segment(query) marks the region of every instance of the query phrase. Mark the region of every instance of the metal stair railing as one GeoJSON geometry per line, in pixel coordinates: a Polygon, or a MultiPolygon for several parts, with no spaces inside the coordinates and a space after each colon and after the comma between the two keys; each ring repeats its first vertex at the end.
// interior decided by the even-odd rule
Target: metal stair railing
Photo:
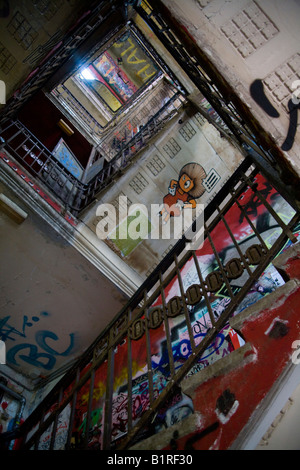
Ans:
{"type": "MultiPolygon", "coordinates": [[[[60,415],[69,406],[68,428],[64,441],[64,449],[74,448],[74,433],[78,438],[78,422],[76,426],[76,413],[82,406],[85,418],[76,447],[88,449],[93,438],[93,410],[100,402],[103,409],[103,422],[99,416],[102,438],[97,437],[98,448],[122,450],[130,447],[139,437],[142,430],[151,426],[151,421],[176,390],[194,365],[214,341],[254,284],[288,240],[297,241],[293,231],[299,222],[299,214],[294,207],[290,220],[285,222],[276,214],[266,195],[258,186],[257,179],[263,173],[251,157],[247,157],[205,210],[205,240],[215,258],[215,268],[205,276],[200,264],[201,249],[189,251],[185,248],[187,240],[183,237],[162,261],[108,327],[104,330],[90,347],[58,383],[17,431],[1,436],[0,441],[5,443],[17,438],[21,439],[20,449],[40,448],[40,441],[46,431],[51,434],[48,449],[56,448],[55,443],[60,415]],[[125,340],[127,347],[124,352],[127,365],[126,382],[126,404],[127,420],[120,439],[113,440],[113,413],[115,409],[114,384],[118,378],[114,374],[118,357],[115,348],[120,348],[125,340]],[[134,344],[141,340],[146,354],[143,359],[147,378],[147,405],[140,415],[133,409],[134,397],[133,382],[134,378],[133,363],[134,344]],[[155,386],[156,369],[151,363],[151,331],[164,326],[168,364],[165,374],[167,383],[159,392],[155,386]],[[250,193],[269,216],[274,219],[279,230],[272,244],[266,242],[244,202],[244,195],[250,193]],[[185,321],[190,353],[180,368],[176,365],[172,346],[170,321],[180,315],[185,321]],[[241,246],[227,215],[234,205],[238,209],[253,231],[252,244],[246,249],[241,246]],[[201,342],[195,337],[189,308],[201,300],[205,300],[208,317],[206,333],[201,342]],[[214,230],[222,224],[222,236],[229,236],[235,251],[235,257],[224,263],[215,243],[214,230]],[[221,290],[228,297],[229,303],[219,317],[212,308],[210,302],[212,295],[221,290]],[[183,267],[192,262],[198,276],[198,283],[184,287],[183,267]],[[167,287],[173,282],[177,282],[180,294],[169,299],[165,298],[167,287]],[[100,395],[96,387],[99,378],[98,373],[105,368],[106,384],[100,395]],[[247,272],[247,279],[239,289],[231,288],[231,281],[239,277],[247,272]],[[82,390],[87,394],[83,405],[82,390]]],[[[273,187],[266,179],[269,190],[273,187]]]]}
{"type": "Polygon", "coordinates": [[[85,185],[78,180],[72,173],[59,162],[48,148],[44,145],[17,119],[12,121],[6,121],[6,125],[1,129],[0,138],[0,149],[7,150],[16,160],[21,162],[24,168],[46,185],[46,186],[59,200],[63,201],[66,207],[73,207],[75,194],[84,190],[85,185]]]}
{"type": "Polygon", "coordinates": [[[56,197],[63,202],[67,210],[76,215],[88,206],[101,191],[115,178],[122,174],[131,162],[153,137],[177,114],[185,99],[178,91],[168,101],[129,141],[125,143],[117,153],[89,183],[83,183],[58,161],[52,153],[19,121],[6,121],[2,128],[0,135],[1,139],[0,148],[5,149],[28,169],[30,173],[39,178],[56,197]]]}
{"type": "Polygon", "coordinates": [[[93,180],[83,197],[86,197],[85,207],[89,204],[97,192],[102,191],[112,180],[118,173],[122,174],[126,168],[131,162],[133,158],[137,155],[139,151],[143,149],[153,137],[157,135],[171,119],[178,114],[179,110],[186,101],[180,92],[176,92],[162,107],[144,126],[140,128],[138,132],[127,142],[122,144],[121,148],[114,157],[110,160],[106,166],[93,180]]]}

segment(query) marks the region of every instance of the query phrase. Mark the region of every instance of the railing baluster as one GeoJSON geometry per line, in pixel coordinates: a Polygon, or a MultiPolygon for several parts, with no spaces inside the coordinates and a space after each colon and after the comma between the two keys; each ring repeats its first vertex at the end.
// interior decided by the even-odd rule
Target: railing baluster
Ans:
{"type": "Polygon", "coordinates": [[[187,305],[185,301],[185,291],[184,291],[182,279],[180,270],[178,264],[178,259],[176,254],[174,255],[175,263],[176,267],[177,277],[179,284],[182,301],[184,312],[186,322],[189,336],[192,353],[194,353],[195,347],[195,342],[192,325],[191,324],[189,312],[187,308],[187,305]]]}
{"type": "MultiPolygon", "coordinates": [[[[52,425],[51,439],[50,442],[49,450],[53,450],[54,447],[57,430],[58,420],[59,416],[59,412],[56,411],[56,413],[54,421],[52,425]]],[[[63,388],[61,388],[59,394],[58,401],[58,405],[59,405],[62,399],[63,395],[63,388]]]]}
{"type": "MultiPolygon", "coordinates": [[[[42,163],[42,165],[39,165],[39,169],[38,170],[34,170],[37,175],[40,175],[41,171],[45,169],[45,166],[46,162],[43,162],[40,160],[40,156],[43,155],[43,151],[41,150],[35,157],[29,156],[32,158],[32,162],[29,164],[28,162],[28,165],[31,169],[34,165],[39,159],[42,163]]],[[[38,148],[37,145],[36,147],[38,148]]]]}
{"type": "MultiPolygon", "coordinates": [[[[25,155],[24,154],[22,158],[25,159],[32,151],[35,146],[36,145],[31,141],[33,140],[29,139],[31,143],[33,143],[33,145],[29,150],[28,148],[27,152],[26,149],[24,149],[26,152],[25,155]]],[[[24,142],[27,140],[28,140],[27,138],[24,142]]],[[[14,150],[16,150],[15,148],[14,150]]],[[[23,144],[24,146],[24,143],[23,144]]],[[[27,149],[27,146],[26,147],[27,149]]]]}
{"type": "MultiPolygon", "coordinates": [[[[44,409],[41,415],[38,428],[39,431],[44,421],[46,411],[44,410],[46,409],[44,409]]],[[[40,435],[38,434],[34,442],[34,450],[38,450],[39,447],[40,435]]]]}
{"type": "MultiPolygon", "coordinates": [[[[145,315],[144,313],[145,321],[145,326],[146,346],[147,368],[148,381],[149,391],[149,405],[151,409],[152,405],[152,404],[154,400],[153,383],[153,375],[151,357],[151,348],[150,333],[148,323],[148,309],[144,307],[145,309],[145,315]]],[[[147,292],[145,289],[144,296],[144,305],[146,305],[147,299],[147,292]]]]}
{"type": "MultiPolygon", "coordinates": [[[[225,217],[221,214],[220,215],[221,219],[223,222],[230,236],[237,251],[243,262],[244,266],[246,269],[250,277],[251,275],[252,277],[252,272],[247,261],[242,252],[238,243],[235,238],[233,233],[228,224],[225,217]]],[[[219,207],[217,207],[217,210],[219,210],[219,207]]]]}
{"type": "Polygon", "coordinates": [[[6,140],[4,144],[2,145],[4,146],[10,144],[16,137],[22,133],[21,129],[18,129],[18,131],[6,140]]]}
{"type": "MultiPolygon", "coordinates": [[[[128,380],[127,393],[128,400],[127,402],[128,424],[128,432],[130,432],[132,428],[132,341],[130,336],[127,330],[127,353],[128,357],[127,364],[127,382],[128,380]]],[[[130,322],[131,318],[131,310],[129,310],[128,313],[128,323],[130,322]]]]}
{"type": "Polygon", "coordinates": [[[5,132],[10,128],[14,126],[15,125],[14,121],[10,120],[5,122],[9,122],[8,126],[1,128],[1,125],[0,128],[0,133],[1,133],[0,135],[5,132]]]}
{"type": "Polygon", "coordinates": [[[193,250],[192,254],[196,268],[198,277],[200,282],[202,293],[204,297],[206,306],[208,310],[210,318],[213,327],[215,324],[215,319],[210,300],[207,293],[203,277],[201,271],[196,253],[193,250]]]}
{"type": "Polygon", "coordinates": [[[241,211],[243,215],[247,221],[249,225],[260,242],[260,243],[263,247],[265,251],[265,253],[268,249],[268,248],[265,242],[258,231],[249,217],[243,206],[240,203],[233,190],[230,191],[233,197],[235,202],[241,211]]]}
{"type": "MultiPolygon", "coordinates": [[[[66,444],[65,446],[66,450],[70,449],[74,423],[75,418],[76,406],[78,392],[77,389],[75,389],[72,400],[71,411],[69,422],[67,440],[66,439],[66,444]]],[[[77,368],[75,382],[75,386],[78,384],[80,376],[80,368],[77,368]]]]}
{"type": "Polygon", "coordinates": [[[30,140],[30,136],[27,136],[25,140],[20,143],[20,144],[13,150],[18,151],[20,147],[22,147],[25,143],[26,142],[29,140],[30,140]]]}
{"type": "Polygon", "coordinates": [[[208,238],[210,242],[210,244],[212,248],[220,270],[229,294],[230,298],[233,299],[234,297],[234,295],[231,287],[221,261],[218,253],[213,242],[211,235],[207,229],[206,223],[204,223],[204,227],[208,238]]]}
{"type": "Polygon", "coordinates": [[[107,362],[107,379],[105,401],[104,429],[103,438],[103,450],[109,450],[111,442],[112,418],[112,403],[113,395],[114,373],[114,348],[115,347],[111,346],[112,340],[112,329],[110,332],[108,359],[107,362]]]}
{"type": "Polygon", "coordinates": [[[174,358],[173,356],[171,339],[170,332],[169,323],[167,313],[166,303],[164,290],[163,283],[163,278],[162,273],[160,270],[159,277],[160,287],[160,291],[162,302],[163,313],[165,330],[167,347],[169,363],[170,371],[170,375],[172,379],[175,374],[174,358]]]}
{"type": "Polygon", "coordinates": [[[95,374],[95,370],[93,367],[91,371],[90,381],[89,394],[87,412],[86,418],[85,433],[84,445],[84,449],[88,448],[89,439],[89,435],[91,420],[91,416],[93,399],[94,385],[95,374]]]}

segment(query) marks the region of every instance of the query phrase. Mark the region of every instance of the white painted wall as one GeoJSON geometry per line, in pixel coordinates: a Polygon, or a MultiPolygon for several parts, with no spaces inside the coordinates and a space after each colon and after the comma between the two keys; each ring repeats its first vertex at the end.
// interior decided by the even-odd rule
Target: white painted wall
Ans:
{"type": "Polygon", "coordinates": [[[256,450],[300,450],[300,428],[299,424],[300,420],[300,385],[298,385],[293,392],[280,412],[276,417],[272,424],[256,448],[256,450]]]}
{"type": "MultiPolygon", "coordinates": [[[[266,131],[271,134],[280,148],[287,135],[290,120],[286,105],[292,94],[292,83],[300,79],[300,31],[299,27],[300,17],[300,3],[296,0],[288,0],[284,1],[276,0],[184,0],[163,0],[163,2],[209,57],[233,88],[247,105],[266,131]],[[264,112],[260,106],[251,98],[250,87],[255,79],[261,79],[264,85],[265,94],[278,112],[280,116],[272,118],[264,112]]],[[[291,149],[285,152],[285,156],[292,164],[297,172],[300,172],[299,150],[300,140],[300,134],[298,129],[294,143],[291,149]]]]}

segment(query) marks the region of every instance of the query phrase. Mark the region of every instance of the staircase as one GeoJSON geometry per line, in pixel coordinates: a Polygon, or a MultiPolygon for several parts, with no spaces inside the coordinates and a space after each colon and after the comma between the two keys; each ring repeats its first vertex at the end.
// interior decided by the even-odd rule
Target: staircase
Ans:
{"type": "Polygon", "coordinates": [[[294,232],[299,222],[299,213],[291,206],[286,204],[281,196],[249,155],[205,211],[204,234],[204,243],[201,248],[191,251],[186,250],[186,237],[181,239],[152,273],[114,320],[58,383],[23,424],[14,432],[1,435],[2,447],[17,439],[20,449],[111,449],[122,450],[132,448],[159,431],[166,421],[167,411],[177,403],[184,404],[186,426],[194,421],[193,403],[184,392],[188,380],[204,369],[209,370],[221,355],[243,354],[246,346],[236,344],[235,340],[239,339],[235,331],[230,328],[229,321],[244,306],[253,286],[287,243],[294,243],[296,239],[294,232]],[[271,243],[254,213],[258,208],[264,218],[272,220],[274,235],[271,243]],[[251,235],[246,244],[239,236],[241,226],[247,223],[251,230],[251,235]],[[272,206],[274,200],[284,203],[285,218],[280,217],[272,206]],[[230,237],[231,243],[230,256],[226,256],[228,240],[224,251],[219,244],[230,237]],[[211,264],[208,270],[204,262],[209,254],[211,264]]]}

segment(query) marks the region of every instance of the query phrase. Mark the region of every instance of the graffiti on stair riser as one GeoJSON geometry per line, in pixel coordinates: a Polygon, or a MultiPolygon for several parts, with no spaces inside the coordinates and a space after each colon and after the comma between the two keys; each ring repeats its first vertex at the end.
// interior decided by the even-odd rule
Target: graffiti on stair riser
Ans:
{"type": "MultiPolygon", "coordinates": [[[[145,427],[138,435],[136,439],[138,441],[162,430],[170,427],[190,415],[194,412],[193,403],[191,398],[182,393],[180,389],[177,389],[162,407],[158,411],[155,416],[150,425],[145,427]]],[[[127,434],[128,426],[128,390],[126,384],[121,387],[114,393],[112,403],[112,446],[116,446],[119,440],[127,434]]],[[[138,421],[150,407],[148,374],[143,374],[133,380],[132,389],[132,422],[134,426],[138,421]]],[[[105,405],[104,400],[98,400],[98,405],[93,406],[93,410],[91,414],[91,423],[89,433],[89,447],[102,449],[102,435],[104,424],[104,419],[105,405]]],[[[76,446],[80,447],[80,443],[85,438],[87,418],[86,406],[84,405],[77,409],[76,420],[77,425],[73,430],[73,441],[76,437],[76,446]]],[[[160,394],[167,384],[167,380],[162,374],[158,373],[153,377],[154,381],[153,387],[154,391],[154,398],[160,394]]]]}

